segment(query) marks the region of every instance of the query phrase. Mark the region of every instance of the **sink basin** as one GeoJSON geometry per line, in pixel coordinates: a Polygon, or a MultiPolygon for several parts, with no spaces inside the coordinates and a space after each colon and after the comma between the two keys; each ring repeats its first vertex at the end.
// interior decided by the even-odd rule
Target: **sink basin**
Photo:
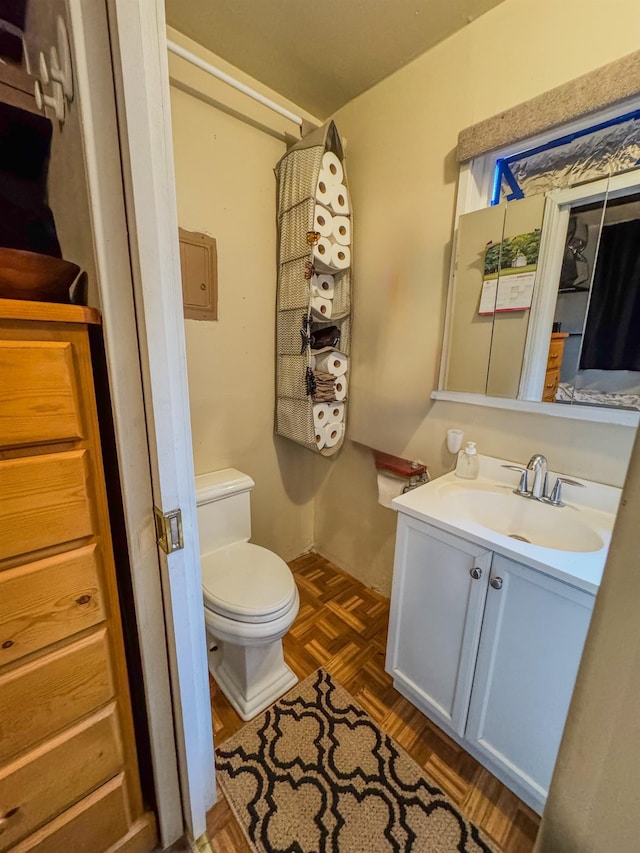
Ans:
{"type": "Polygon", "coordinates": [[[441,500],[449,505],[452,515],[459,517],[464,516],[470,521],[515,540],[526,542],[536,546],[570,552],[594,552],[603,548],[604,542],[600,535],[587,523],[579,517],[579,510],[568,507],[555,507],[514,494],[510,489],[490,490],[451,483],[443,484],[440,493],[441,500]]]}

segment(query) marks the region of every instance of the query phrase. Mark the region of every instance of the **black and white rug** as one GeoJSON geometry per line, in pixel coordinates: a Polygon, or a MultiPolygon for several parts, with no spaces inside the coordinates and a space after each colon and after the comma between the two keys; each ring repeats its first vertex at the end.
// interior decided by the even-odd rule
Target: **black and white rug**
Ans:
{"type": "Polygon", "coordinates": [[[448,797],[427,777],[419,766],[388,736],[384,733],[329,674],[321,668],[217,749],[218,780],[253,849],[262,853],[477,853],[498,853],[499,848],[487,840],[474,824],[465,819],[448,797]]]}

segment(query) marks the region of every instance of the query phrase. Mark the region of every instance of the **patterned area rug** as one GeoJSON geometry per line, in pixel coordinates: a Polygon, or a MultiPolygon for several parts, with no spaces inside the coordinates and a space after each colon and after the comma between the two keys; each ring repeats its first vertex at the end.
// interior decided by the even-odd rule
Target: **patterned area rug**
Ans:
{"type": "Polygon", "coordinates": [[[321,668],[217,749],[218,780],[253,849],[262,853],[475,853],[498,853],[499,848],[487,841],[419,767],[391,738],[383,733],[351,696],[321,668]]]}

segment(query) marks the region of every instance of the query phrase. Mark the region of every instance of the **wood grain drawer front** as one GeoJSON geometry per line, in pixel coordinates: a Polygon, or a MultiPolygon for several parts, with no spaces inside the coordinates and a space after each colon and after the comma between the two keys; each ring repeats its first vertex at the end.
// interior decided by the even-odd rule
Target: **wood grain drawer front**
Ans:
{"type": "Polygon", "coordinates": [[[0,340],[0,448],[78,439],[82,437],[82,430],[75,390],[73,363],[72,344],[68,342],[28,341],[14,341],[0,340]]]}
{"type": "Polygon", "coordinates": [[[0,559],[11,557],[89,536],[93,531],[85,471],[86,450],[74,451],[0,461],[0,559]]]}
{"type": "Polygon", "coordinates": [[[100,628],[86,637],[0,675],[0,765],[22,753],[107,703],[114,693],[109,656],[106,628],[100,628]]]}
{"type": "Polygon", "coordinates": [[[543,395],[542,400],[547,402],[554,401],[559,383],[560,375],[560,369],[546,371],[543,391],[543,395]]]}
{"type": "Polygon", "coordinates": [[[551,340],[548,356],[547,368],[552,369],[559,368],[562,360],[564,345],[564,340],[551,340]]]}
{"type": "Polygon", "coordinates": [[[106,618],[104,599],[101,585],[102,571],[96,543],[82,548],[23,566],[0,572],[0,666],[98,624],[106,618]]]}
{"type": "Polygon", "coordinates": [[[32,833],[116,775],[122,768],[124,760],[118,719],[115,703],[0,770],[0,853],[32,833]]]}
{"type": "Polygon", "coordinates": [[[11,849],[11,853],[104,853],[113,844],[127,834],[129,822],[124,774],[120,774],[11,849]]]}

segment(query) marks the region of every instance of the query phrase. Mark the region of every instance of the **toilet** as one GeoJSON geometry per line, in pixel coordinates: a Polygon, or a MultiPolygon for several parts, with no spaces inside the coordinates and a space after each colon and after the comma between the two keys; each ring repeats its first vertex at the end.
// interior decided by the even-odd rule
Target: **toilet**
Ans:
{"type": "Polygon", "coordinates": [[[286,563],[274,553],[248,541],[251,535],[250,492],[255,485],[250,476],[229,468],[196,477],[196,489],[204,611],[207,639],[209,669],[217,684],[243,720],[251,719],[271,704],[297,682],[297,677],[284,661],[282,639],[294,621],[299,609],[299,594],[292,574],[286,563]]]}

